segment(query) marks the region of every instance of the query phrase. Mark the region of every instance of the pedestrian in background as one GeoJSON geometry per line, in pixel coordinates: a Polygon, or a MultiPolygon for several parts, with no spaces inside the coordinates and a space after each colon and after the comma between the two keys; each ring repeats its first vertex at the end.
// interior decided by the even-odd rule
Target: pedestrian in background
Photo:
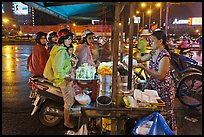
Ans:
{"type": "Polygon", "coordinates": [[[183,38],[182,42],[181,43],[181,49],[189,48],[188,47],[188,42],[186,38],[183,38]]]}
{"type": "Polygon", "coordinates": [[[141,37],[138,42],[137,48],[138,50],[136,54],[137,57],[139,57],[143,56],[146,51],[146,47],[147,47],[149,43],[148,42],[149,37],[151,34],[149,30],[150,29],[143,29],[140,35],[141,37]]]}

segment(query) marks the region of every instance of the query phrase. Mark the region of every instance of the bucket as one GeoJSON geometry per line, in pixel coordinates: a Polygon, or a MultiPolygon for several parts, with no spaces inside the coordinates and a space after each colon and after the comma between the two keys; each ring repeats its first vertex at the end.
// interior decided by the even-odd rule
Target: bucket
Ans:
{"type": "Polygon", "coordinates": [[[99,75],[99,79],[101,83],[107,84],[111,84],[112,82],[112,75],[99,75]]]}
{"type": "Polygon", "coordinates": [[[99,81],[100,79],[99,88],[99,92],[98,96],[104,96],[108,94],[109,97],[112,91],[111,88],[112,90],[112,75],[99,75],[99,81]]]}
{"type": "MultiPolygon", "coordinates": [[[[120,87],[121,91],[125,91],[124,92],[128,91],[128,76],[120,76],[120,87]]],[[[134,86],[133,81],[132,80],[132,90],[134,86]]]]}
{"type": "Polygon", "coordinates": [[[100,90],[98,92],[98,96],[107,96],[111,97],[112,95],[112,89],[108,90],[110,91],[106,91],[100,90]]]}
{"type": "Polygon", "coordinates": [[[100,82],[100,84],[99,88],[100,86],[99,90],[102,91],[106,92],[110,92],[112,85],[111,83],[104,83],[100,82]]]}
{"type": "Polygon", "coordinates": [[[145,87],[145,86],[147,83],[147,81],[145,80],[138,80],[137,83],[137,89],[139,89],[143,91],[144,91],[145,87]]]}
{"type": "MultiPolygon", "coordinates": [[[[106,96],[98,96],[96,99],[96,107],[99,108],[110,108],[112,103],[112,101],[110,97],[106,96]]],[[[105,115],[110,113],[110,111],[102,111],[98,110],[97,112],[100,114],[105,115]]]]}

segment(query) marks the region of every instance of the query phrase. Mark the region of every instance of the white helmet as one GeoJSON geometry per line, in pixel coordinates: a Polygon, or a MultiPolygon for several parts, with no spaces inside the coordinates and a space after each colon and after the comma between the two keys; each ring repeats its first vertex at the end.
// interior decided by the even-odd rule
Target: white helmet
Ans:
{"type": "Polygon", "coordinates": [[[99,44],[103,45],[109,40],[105,37],[100,37],[98,41],[99,44]]]}
{"type": "Polygon", "coordinates": [[[47,40],[50,41],[52,40],[50,39],[54,36],[58,36],[57,33],[58,32],[51,31],[47,33],[47,40]]]}
{"type": "Polygon", "coordinates": [[[87,29],[88,30],[84,30],[82,33],[82,39],[87,37],[88,35],[93,34],[94,34],[91,30],[87,29]]]}

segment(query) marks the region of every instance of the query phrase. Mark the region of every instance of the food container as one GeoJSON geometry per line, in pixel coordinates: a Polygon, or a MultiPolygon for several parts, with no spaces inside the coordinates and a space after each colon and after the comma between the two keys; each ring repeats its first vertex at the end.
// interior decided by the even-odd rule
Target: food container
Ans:
{"type": "MultiPolygon", "coordinates": [[[[97,108],[110,108],[112,103],[112,101],[110,97],[106,96],[98,96],[96,99],[96,104],[97,108]]],[[[111,112],[109,111],[101,111],[99,110],[97,111],[98,113],[103,115],[104,114],[108,114],[111,112]]]]}

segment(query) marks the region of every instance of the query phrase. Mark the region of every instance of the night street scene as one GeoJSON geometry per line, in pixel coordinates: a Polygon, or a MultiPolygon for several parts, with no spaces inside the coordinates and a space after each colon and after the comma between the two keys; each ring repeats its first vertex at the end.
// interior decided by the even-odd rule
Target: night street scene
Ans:
{"type": "Polygon", "coordinates": [[[202,2],[144,2],[139,2],[2,2],[2,135],[202,135],[202,2]]]}

